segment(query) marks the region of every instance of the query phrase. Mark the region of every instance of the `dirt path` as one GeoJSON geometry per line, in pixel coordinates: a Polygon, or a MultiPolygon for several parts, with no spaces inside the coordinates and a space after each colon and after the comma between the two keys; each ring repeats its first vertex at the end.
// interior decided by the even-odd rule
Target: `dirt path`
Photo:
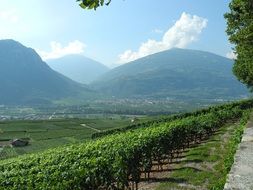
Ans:
{"type": "Polygon", "coordinates": [[[253,115],[252,115],[250,120],[247,124],[246,128],[244,132],[241,144],[240,144],[235,156],[235,160],[230,172],[228,176],[228,179],[226,184],[224,188],[224,190],[253,190],[253,115]]]}
{"type": "Polygon", "coordinates": [[[93,130],[97,132],[101,132],[101,130],[91,127],[85,124],[79,124],[82,126],[89,129],[93,130]]]}

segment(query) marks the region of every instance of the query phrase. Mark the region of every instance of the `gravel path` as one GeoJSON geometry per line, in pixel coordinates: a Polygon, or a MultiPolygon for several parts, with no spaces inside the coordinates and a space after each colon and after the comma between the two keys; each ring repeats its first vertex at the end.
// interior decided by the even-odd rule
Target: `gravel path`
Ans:
{"type": "Polygon", "coordinates": [[[228,179],[226,185],[225,184],[224,190],[253,190],[253,115],[248,123],[246,128],[244,132],[241,144],[240,144],[235,156],[235,161],[228,176],[228,179]]]}

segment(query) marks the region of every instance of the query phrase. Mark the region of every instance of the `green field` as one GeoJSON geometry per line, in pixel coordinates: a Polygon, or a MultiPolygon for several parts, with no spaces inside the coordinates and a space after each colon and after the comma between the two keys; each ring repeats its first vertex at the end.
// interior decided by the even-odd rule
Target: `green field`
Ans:
{"type": "MultiPolygon", "coordinates": [[[[247,100],[208,108],[194,112],[157,120],[154,122],[144,122],[136,127],[132,128],[105,136],[92,141],[52,149],[39,153],[20,156],[13,158],[0,161],[0,183],[0,189],[133,189],[141,189],[145,183],[149,186],[154,181],[158,182],[155,186],[144,189],[154,189],[153,187],[160,189],[223,189],[227,174],[233,162],[233,157],[241,138],[245,125],[249,118],[249,114],[252,110],[253,106],[253,100],[247,100]],[[169,173],[161,174],[166,168],[169,173]],[[158,171],[159,176],[155,176],[158,171]]],[[[88,120],[78,120],[80,121],[75,123],[83,127],[87,126],[92,127],[92,122],[88,123],[88,120]],[[82,126],[85,122],[86,126],[82,126]]],[[[64,126],[68,129],[66,122],[63,122],[64,126]]],[[[101,128],[93,128],[94,132],[101,128]]]]}
{"type": "Polygon", "coordinates": [[[63,145],[83,142],[89,140],[92,134],[100,131],[127,126],[131,123],[131,118],[125,117],[119,117],[115,118],[109,118],[87,119],[67,119],[55,120],[33,121],[12,121],[0,122],[0,159],[3,159],[13,157],[27,153],[31,153],[40,151],[56,147],[63,145]],[[10,147],[10,140],[24,138],[29,139],[29,145],[24,147],[10,147]]]}

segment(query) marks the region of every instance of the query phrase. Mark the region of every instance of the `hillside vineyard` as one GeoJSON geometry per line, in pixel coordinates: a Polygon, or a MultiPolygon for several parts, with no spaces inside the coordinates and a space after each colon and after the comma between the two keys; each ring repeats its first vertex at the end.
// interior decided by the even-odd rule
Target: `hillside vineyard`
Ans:
{"type": "Polygon", "coordinates": [[[171,163],[178,155],[179,151],[188,147],[192,144],[200,143],[204,139],[208,138],[225,123],[231,120],[240,120],[243,126],[248,118],[248,110],[253,107],[253,100],[248,100],[210,108],[181,119],[155,123],[143,128],[138,128],[120,133],[107,136],[99,139],[93,142],[59,148],[36,154],[23,156],[17,158],[6,160],[0,162],[0,179],[0,185],[1,189],[97,189],[124,189],[130,187],[137,190],[141,175],[143,172],[148,180],[154,162],[161,168],[165,162],[171,163]]]}

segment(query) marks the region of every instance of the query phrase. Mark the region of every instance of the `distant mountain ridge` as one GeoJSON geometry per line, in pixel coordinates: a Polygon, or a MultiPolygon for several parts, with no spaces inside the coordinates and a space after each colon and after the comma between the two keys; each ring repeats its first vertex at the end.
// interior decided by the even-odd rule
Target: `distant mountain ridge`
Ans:
{"type": "MultiPolygon", "coordinates": [[[[0,104],[11,104],[15,105],[26,104],[47,104],[64,99],[70,102],[72,98],[74,101],[85,100],[88,96],[94,99],[100,99],[113,97],[118,98],[151,98],[155,99],[166,98],[184,101],[191,99],[199,100],[204,99],[223,99],[227,100],[235,98],[242,98],[249,94],[246,87],[236,80],[232,72],[233,61],[224,57],[210,53],[196,50],[174,49],[154,54],[123,65],[106,72],[96,80],[88,86],[74,81],[51,69],[32,48],[28,48],[13,40],[0,40],[0,104]]],[[[109,70],[102,65],[102,72],[109,70]]],[[[73,60],[73,56],[68,58],[73,60]]]]}
{"type": "Polygon", "coordinates": [[[106,66],[100,63],[89,58],[85,57],[81,55],[69,55],[56,59],[48,60],[47,63],[52,69],[70,78],[75,81],[85,84],[87,84],[93,81],[100,76],[109,70],[106,66]]]}
{"type": "Polygon", "coordinates": [[[233,61],[224,57],[207,52],[195,50],[191,50],[174,48],[173,49],[147,56],[123,65],[111,70],[91,84],[93,88],[101,92],[117,97],[137,97],[141,98],[145,97],[162,98],[173,98],[178,99],[196,98],[212,99],[221,98],[228,99],[226,98],[242,97],[248,94],[246,87],[236,80],[232,72],[233,61]]]}
{"type": "Polygon", "coordinates": [[[73,97],[80,93],[84,91],[90,91],[86,86],[79,84],[56,72],[51,69],[46,63],[42,61],[40,57],[32,48],[28,48],[24,46],[20,43],[13,40],[0,40],[0,88],[1,86],[0,95],[0,104],[32,104],[43,103],[41,104],[49,103],[53,100],[69,97],[73,97]]]}

